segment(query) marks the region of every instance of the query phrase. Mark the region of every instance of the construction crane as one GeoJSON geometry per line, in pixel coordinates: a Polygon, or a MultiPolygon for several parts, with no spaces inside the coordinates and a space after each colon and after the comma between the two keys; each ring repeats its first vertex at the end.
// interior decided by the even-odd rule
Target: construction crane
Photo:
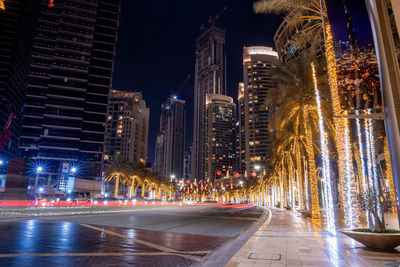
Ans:
{"type": "MultiPolygon", "coordinates": [[[[223,9],[217,16],[213,17],[210,16],[209,19],[208,24],[209,22],[209,26],[215,26],[217,21],[218,21],[220,17],[224,14],[227,9],[226,5],[223,9]]],[[[201,30],[204,32],[208,29],[203,23],[201,26],[201,30]]]]}
{"type": "Polygon", "coordinates": [[[188,74],[186,78],[182,84],[181,85],[175,93],[172,89],[171,93],[174,98],[179,94],[179,93],[185,86],[190,79],[192,75],[190,74],[188,74]]]}
{"type": "Polygon", "coordinates": [[[9,117],[6,123],[3,128],[2,132],[0,134],[0,152],[3,150],[6,143],[9,139],[11,135],[11,133],[9,129],[12,122],[16,117],[16,116],[13,112],[9,117]]]}

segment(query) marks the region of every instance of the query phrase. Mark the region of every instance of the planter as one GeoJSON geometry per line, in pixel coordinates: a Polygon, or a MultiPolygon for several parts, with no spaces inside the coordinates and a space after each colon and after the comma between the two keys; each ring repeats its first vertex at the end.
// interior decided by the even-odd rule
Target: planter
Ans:
{"type": "Polygon", "coordinates": [[[351,231],[341,231],[341,234],[342,233],[370,248],[385,250],[392,250],[395,248],[400,245],[400,233],[382,233],[362,232],[358,232],[350,230],[351,231]]]}

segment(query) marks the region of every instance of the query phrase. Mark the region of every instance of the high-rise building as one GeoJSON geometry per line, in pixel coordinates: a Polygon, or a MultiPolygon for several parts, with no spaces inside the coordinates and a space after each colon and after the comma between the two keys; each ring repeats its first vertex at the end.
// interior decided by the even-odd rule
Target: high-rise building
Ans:
{"type": "Polygon", "coordinates": [[[185,101],[177,99],[177,97],[173,96],[165,101],[162,105],[160,119],[160,132],[157,138],[157,148],[155,156],[155,163],[157,170],[157,172],[166,177],[175,177],[181,180],[184,176],[184,155],[185,133],[185,101]],[[160,147],[158,145],[160,140],[160,147]],[[162,141],[162,148],[161,145],[161,139],[162,141]]]}
{"type": "Polygon", "coordinates": [[[269,127],[271,115],[274,105],[270,99],[270,91],[275,85],[268,70],[276,64],[278,59],[278,55],[271,47],[256,46],[244,48],[243,60],[244,74],[244,93],[242,97],[244,101],[244,117],[239,116],[244,120],[241,131],[244,129],[245,142],[245,161],[247,174],[257,171],[265,170],[268,166],[269,159],[271,155],[271,136],[269,127]]]}
{"type": "Polygon", "coordinates": [[[205,178],[205,173],[207,169],[206,162],[206,139],[207,133],[206,124],[207,120],[206,103],[206,94],[217,94],[226,95],[226,61],[225,38],[225,31],[214,26],[212,26],[200,35],[196,41],[196,55],[195,76],[194,99],[194,122],[192,159],[191,178],[199,180],[205,178]]]}
{"type": "Polygon", "coordinates": [[[190,168],[191,154],[190,152],[186,152],[185,154],[184,163],[184,180],[186,180],[190,178],[190,168]]]}
{"type": "Polygon", "coordinates": [[[146,164],[147,156],[149,121],[150,111],[146,106],[146,102],[142,99],[142,94],[138,92],[129,92],[112,90],[109,98],[105,146],[105,159],[110,162],[116,158],[138,164],[140,163],[144,165],[146,164]]]}
{"type": "Polygon", "coordinates": [[[229,172],[231,176],[235,170],[236,143],[235,136],[236,112],[236,104],[234,103],[232,98],[224,95],[207,94],[206,104],[207,120],[206,159],[206,171],[205,176],[210,182],[220,177],[217,176],[225,175],[229,172]]]}
{"type": "Polygon", "coordinates": [[[24,8],[30,4],[30,0],[9,0],[4,3],[6,10],[1,12],[0,17],[0,91],[0,132],[10,117],[12,119],[7,136],[0,137],[0,159],[5,163],[8,159],[18,155],[18,145],[21,128],[21,119],[22,117],[21,110],[25,101],[25,84],[27,80],[29,71],[29,65],[31,54],[31,48],[28,44],[32,43],[33,34],[34,30],[32,22],[31,10],[24,8]]]}
{"type": "Polygon", "coordinates": [[[161,174],[163,170],[163,166],[164,148],[164,136],[162,133],[158,133],[156,138],[155,151],[155,158],[153,163],[152,170],[153,172],[161,174]]]}
{"type": "Polygon", "coordinates": [[[238,118],[237,137],[238,141],[237,142],[237,171],[241,174],[245,173],[246,168],[246,148],[245,121],[245,101],[244,97],[245,91],[244,83],[242,81],[240,84],[239,82],[238,93],[238,118]]]}
{"type": "Polygon", "coordinates": [[[73,0],[55,1],[55,7],[49,7],[47,0],[33,1],[30,10],[36,10],[32,17],[32,23],[35,27],[33,42],[24,44],[32,47],[30,65],[29,80],[26,85],[26,103],[23,115],[22,133],[19,147],[23,156],[43,165],[43,170],[42,174],[50,187],[57,185],[60,175],[72,165],[78,166],[77,177],[89,179],[100,179],[103,161],[104,136],[108,101],[108,96],[111,83],[120,9],[119,0],[87,0],[77,1],[73,0]]]}

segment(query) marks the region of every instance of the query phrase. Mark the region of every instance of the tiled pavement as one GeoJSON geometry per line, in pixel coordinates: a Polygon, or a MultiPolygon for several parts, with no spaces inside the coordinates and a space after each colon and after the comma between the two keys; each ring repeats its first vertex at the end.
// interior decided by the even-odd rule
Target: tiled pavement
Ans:
{"type": "Polygon", "coordinates": [[[367,250],[363,245],[339,233],[335,237],[324,230],[319,221],[313,221],[305,219],[298,215],[285,210],[273,209],[270,217],[235,255],[226,266],[228,267],[261,266],[281,267],[286,266],[313,266],[317,267],[336,266],[400,266],[400,252],[383,252],[367,250]]]}

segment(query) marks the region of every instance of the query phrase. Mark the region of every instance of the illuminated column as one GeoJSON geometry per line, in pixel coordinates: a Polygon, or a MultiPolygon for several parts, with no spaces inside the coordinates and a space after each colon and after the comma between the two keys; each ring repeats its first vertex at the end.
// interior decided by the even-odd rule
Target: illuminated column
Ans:
{"type": "MultiPolygon", "coordinates": [[[[400,177],[400,133],[399,129],[400,109],[400,78],[399,67],[395,50],[394,42],[385,0],[366,0],[367,7],[370,19],[377,57],[381,76],[381,84],[384,107],[385,115],[385,119],[386,133],[388,140],[394,182],[395,186],[397,207],[399,207],[400,177]]],[[[398,4],[394,4],[395,12],[398,15],[399,9],[398,4]]],[[[399,220],[400,222],[400,214],[398,211],[399,220]]]]}

